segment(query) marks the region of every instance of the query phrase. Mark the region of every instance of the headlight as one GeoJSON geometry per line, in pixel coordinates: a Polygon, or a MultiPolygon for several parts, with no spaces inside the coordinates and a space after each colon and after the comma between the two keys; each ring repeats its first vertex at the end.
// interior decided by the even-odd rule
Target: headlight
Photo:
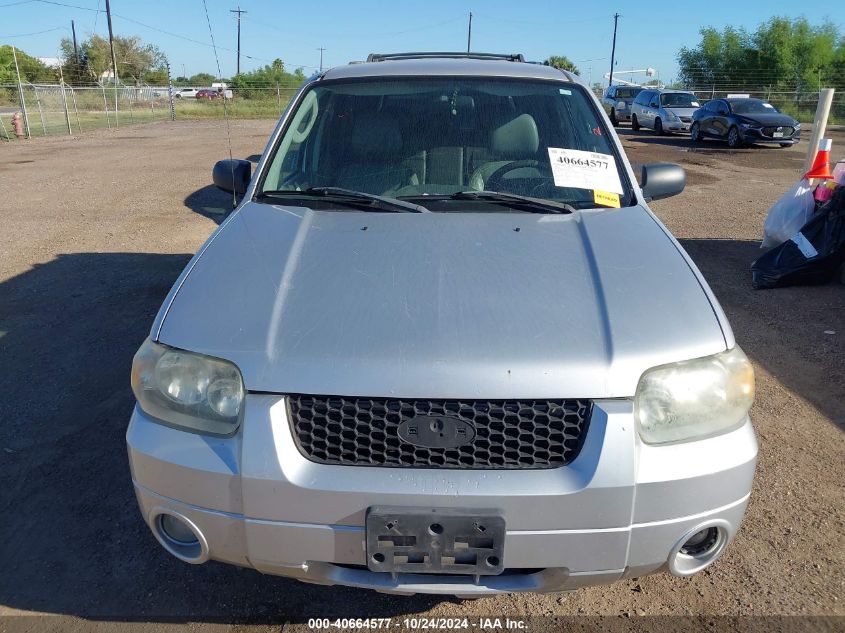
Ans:
{"type": "Polygon", "coordinates": [[[132,368],[132,387],[139,405],[146,413],[168,424],[204,433],[219,435],[231,435],[237,429],[244,396],[244,386],[240,372],[235,365],[227,361],[167,347],[147,339],[135,355],[132,368]]]}
{"type": "Polygon", "coordinates": [[[796,130],[800,130],[801,126],[800,122],[796,122],[793,127],[796,130]]]}
{"type": "Polygon", "coordinates": [[[738,346],[730,350],[711,356],[652,368],[643,373],[638,385],[634,401],[634,412],[640,436],[647,444],[659,444],[705,438],[730,431],[741,426],[753,402],[755,387],[753,366],[738,346]]]}
{"type": "Polygon", "coordinates": [[[744,129],[746,129],[754,127],[754,124],[749,122],[739,122],[739,126],[744,129]]]}
{"type": "Polygon", "coordinates": [[[626,109],[626,102],[624,101],[618,101],[616,105],[617,109],[623,110],[626,109]]]}
{"type": "Polygon", "coordinates": [[[667,120],[674,121],[680,120],[679,119],[679,118],[675,113],[671,111],[666,112],[667,116],[667,120]]]}

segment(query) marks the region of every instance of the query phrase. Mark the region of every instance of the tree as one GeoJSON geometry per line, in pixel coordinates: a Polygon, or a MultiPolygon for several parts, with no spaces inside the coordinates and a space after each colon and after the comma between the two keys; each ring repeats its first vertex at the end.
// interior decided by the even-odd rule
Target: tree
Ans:
{"type": "Polygon", "coordinates": [[[275,96],[275,88],[286,89],[295,88],[305,80],[305,75],[300,67],[292,73],[285,72],[284,65],[281,59],[276,59],[272,64],[248,73],[242,73],[233,78],[231,82],[232,86],[241,97],[248,98],[255,98],[263,96],[275,96]]]}
{"type": "MultiPolygon", "coordinates": [[[[22,82],[54,82],[58,79],[56,70],[49,68],[37,59],[25,53],[19,49],[15,49],[22,82]]],[[[13,50],[11,45],[0,45],[0,84],[17,83],[17,75],[15,67],[13,50]]]]}
{"type": "Polygon", "coordinates": [[[198,73],[190,77],[189,82],[191,85],[200,86],[209,86],[216,81],[216,77],[212,74],[202,72],[204,73],[198,73]]]}
{"type": "MultiPolygon", "coordinates": [[[[157,70],[163,70],[166,62],[166,56],[153,44],[145,44],[138,36],[114,36],[115,55],[118,66],[118,78],[125,83],[140,83],[144,75],[157,70]]],[[[112,68],[112,59],[108,40],[96,34],[80,44],[79,49],[88,76],[94,80],[110,75],[112,68]]],[[[76,65],[72,40],[66,38],[60,41],[65,64],[70,64],[73,69],[76,65]]]]}
{"type": "Polygon", "coordinates": [[[747,92],[767,90],[779,90],[799,93],[816,91],[825,76],[832,87],[842,89],[845,85],[845,74],[838,70],[837,60],[845,58],[845,40],[832,23],[814,27],[804,18],[795,19],[775,17],[759,25],[753,33],[729,26],[720,31],[710,26],[700,31],[701,41],[693,48],[682,47],[678,53],[681,81],[689,87],[726,89],[747,92]]]}
{"type": "Polygon", "coordinates": [[[542,63],[547,66],[551,66],[561,70],[565,70],[576,74],[580,74],[579,70],[572,61],[565,56],[551,56],[542,63]]]}

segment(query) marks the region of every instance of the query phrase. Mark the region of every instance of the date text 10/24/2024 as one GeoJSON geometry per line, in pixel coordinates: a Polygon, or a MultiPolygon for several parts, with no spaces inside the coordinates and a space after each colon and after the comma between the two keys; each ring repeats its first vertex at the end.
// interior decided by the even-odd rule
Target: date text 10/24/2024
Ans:
{"type": "Polygon", "coordinates": [[[527,621],[519,619],[488,617],[471,618],[435,618],[416,617],[412,618],[311,618],[306,622],[309,630],[355,630],[378,629],[434,630],[527,630],[527,621]]]}

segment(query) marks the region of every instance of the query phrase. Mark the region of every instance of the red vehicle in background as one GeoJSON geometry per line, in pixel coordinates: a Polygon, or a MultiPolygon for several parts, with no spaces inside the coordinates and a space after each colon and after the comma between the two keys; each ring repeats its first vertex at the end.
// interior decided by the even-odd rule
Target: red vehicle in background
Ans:
{"type": "Polygon", "coordinates": [[[198,100],[206,99],[207,100],[212,100],[220,98],[223,96],[222,90],[210,89],[202,89],[197,92],[195,96],[198,100]]]}

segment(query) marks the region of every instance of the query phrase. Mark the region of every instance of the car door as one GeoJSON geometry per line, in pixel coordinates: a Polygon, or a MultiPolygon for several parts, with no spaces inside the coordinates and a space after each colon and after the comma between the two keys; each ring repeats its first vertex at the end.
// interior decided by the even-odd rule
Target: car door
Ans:
{"type": "Polygon", "coordinates": [[[605,111],[609,116],[611,109],[615,93],[615,87],[609,87],[606,92],[602,100],[602,104],[605,111]]]}
{"type": "Polygon", "coordinates": [[[645,109],[646,111],[646,117],[647,127],[654,128],[655,122],[659,112],[660,106],[660,92],[651,92],[645,109]]]}
{"type": "Polygon", "coordinates": [[[723,100],[718,100],[716,103],[716,110],[713,119],[713,136],[723,139],[727,137],[730,126],[730,110],[728,104],[723,100]]]}
{"type": "Polygon", "coordinates": [[[700,134],[703,136],[711,137],[715,135],[714,124],[714,119],[716,115],[716,111],[717,101],[711,101],[702,108],[697,120],[698,121],[700,134]]]}
{"type": "Polygon", "coordinates": [[[654,91],[642,91],[636,101],[638,105],[636,112],[639,124],[646,127],[650,127],[651,123],[649,121],[649,104],[654,94],[654,91]]]}

